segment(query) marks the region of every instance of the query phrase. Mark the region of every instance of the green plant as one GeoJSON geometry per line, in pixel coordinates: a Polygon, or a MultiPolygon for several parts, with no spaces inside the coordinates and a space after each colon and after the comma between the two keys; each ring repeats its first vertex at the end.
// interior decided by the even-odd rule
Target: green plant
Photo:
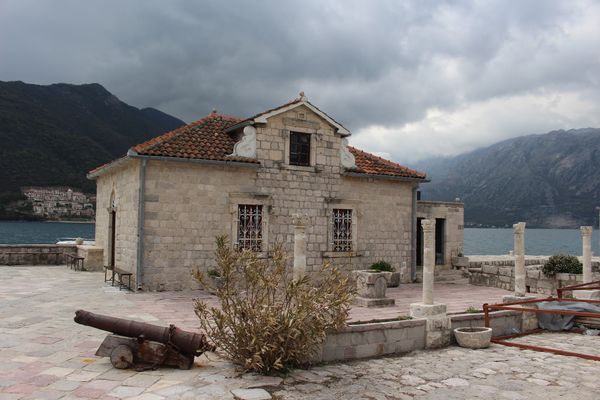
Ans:
{"type": "Polygon", "coordinates": [[[562,254],[558,254],[550,257],[548,261],[543,265],[542,270],[545,276],[552,277],[559,273],[582,274],[582,265],[580,261],[574,256],[562,254]]]}
{"type": "Polygon", "coordinates": [[[467,313],[478,313],[482,312],[482,310],[475,308],[477,307],[470,306],[464,311],[467,313]]]}
{"type": "Polygon", "coordinates": [[[381,272],[394,272],[395,268],[391,266],[391,264],[385,261],[380,260],[370,266],[370,269],[373,270],[381,272]]]}
{"type": "Polygon", "coordinates": [[[412,320],[413,318],[412,316],[408,315],[399,315],[397,319],[400,320],[412,320]]]}
{"type": "MultiPolygon", "coordinates": [[[[217,237],[216,261],[222,277],[222,286],[214,288],[221,307],[212,307],[199,300],[195,300],[195,312],[200,321],[200,325],[210,340],[234,362],[246,371],[256,371],[264,374],[310,364],[310,360],[329,331],[336,331],[346,325],[350,304],[356,292],[355,286],[335,268],[329,264],[322,266],[318,281],[312,281],[306,276],[299,279],[288,279],[285,253],[280,244],[274,247],[271,260],[260,260],[252,251],[232,249],[226,237],[217,237]]],[[[194,276],[205,287],[212,288],[211,284],[204,274],[196,270],[194,276]]]]}

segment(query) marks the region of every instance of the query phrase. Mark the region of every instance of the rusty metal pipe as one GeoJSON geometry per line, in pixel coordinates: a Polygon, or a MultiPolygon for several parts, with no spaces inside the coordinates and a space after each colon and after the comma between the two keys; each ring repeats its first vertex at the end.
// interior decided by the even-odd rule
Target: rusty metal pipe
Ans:
{"type": "Polygon", "coordinates": [[[142,337],[146,340],[150,340],[165,344],[173,344],[181,353],[195,355],[207,350],[212,350],[213,346],[209,345],[204,334],[188,332],[175,327],[165,327],[93,313],[85,310],[78,310],[74,319],[77,323],[113,333],[122,336],[134,338],[142,337]]]}
{"type": "Polygon", "coordinates": [[[600,356],[596,356],[587,354],[573,352],[557,349],[525,344],[492,339],[492,342],[503,345],[513,347],[517,347],[522,349],[538,351],[551,353],[559,355],[576,357],[596,361],[600,361],[600,356]]]}

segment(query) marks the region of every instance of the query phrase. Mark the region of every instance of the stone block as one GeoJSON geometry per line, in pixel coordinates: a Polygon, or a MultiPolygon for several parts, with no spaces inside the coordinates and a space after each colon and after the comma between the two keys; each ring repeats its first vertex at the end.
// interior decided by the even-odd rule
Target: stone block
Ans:
{"type": "Polygon", "coordinates": [[[577,291],[573,291],[573,297],[577,299],[588,300],[600,300],[600,290],[579,290],[577,291]]]}
{"type": "Polygon", "coordinates": [[[266,390],[258,388],[260,389],[234,389],[230,391],[236,400],[269,400],[273,398],[271,396],[266,390]]]}
{"type": "Polygon", "coordinates": [[[422,303],[411,303],[410,306],[410,313],[411,317],[416,318],[425,318],[435,316],[442,314],[446,314],[447,308],[446,304],[439,304],[441,303],[431,305],[427,305],[422,303]]]}
{"type": "Polygon", "coordinates": [[[490,274],[494,275],[498,274],[498,268],[497,266],[484,264],[483,266],[482,264],[482,272],[486,274],[490,274]]]}

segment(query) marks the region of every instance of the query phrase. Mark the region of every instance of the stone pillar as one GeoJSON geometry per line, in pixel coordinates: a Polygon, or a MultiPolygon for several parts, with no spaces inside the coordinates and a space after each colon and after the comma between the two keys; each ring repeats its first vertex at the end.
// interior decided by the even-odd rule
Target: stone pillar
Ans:
{"type": "Polygon", "coordinates": [[[583,283],[587,283],[592,282],[592,274],[591,261],[592,249],[591,244],[593,228],[592,226],[581,226],[580,228],[582,240],[582,252],[583,274],[583,283]]]}
{"type": "Polygon", "coordinates": [[[525,254],[524,238],[525,230],[525,222],[520,222],[513,225],[514,235],[514,260],[515,266],[514,270],[515,278],[515,286],[514,295],[520,297],[525,296],[526,292],[526,285],[525,254]]]}
{"type": "MultiPolygon", "coordinates": [[[[583,283],[589,283],[593,281],[591,263],[592,249],[591,244],[593,228],[592,226],[581,226],[580,228],[582,240],[582,253],[583,275],[583,283]]],[[[573,296],[578,299],[599,300],[600,298],[600,290],[581,290],[579,291],[573,291],[573,296]]]]}
{"type": "Polygon", "coordinates": [[[435,268],[435,223],[433,220],[425,219],[422,220],[423,240],[424,257],[423,258],[423,267],[422,288],[423,304],[430,305],[434,304],[433,288],[435,268]]]}
{"type": "Polygon", "coordinates": [[[414,303],[410,305],[410,315],[414,318],[422,318],[426,319],[426,348],[437,348],[447,346],[451,343],[451,321],[447,314],[447,308],[445,304],[435,304],[433,292],[435,261],[435,221],[426,219],[422,220],[424,253],[423,262],[423,286],[422,303],[414,303]]]}
{"type": "MultiPolygon", "coordinates": [[[[525,254],[525,246],[524,239],[526,222],[520,222],[513,225],[514,239],[514,270],[515,284],[514,295],[507,295],[503,296],[503,303],[506,304],[536,298],[533,296],[527,296],[526,283],[525,254]]],[[[523,312],[521,318],[521,331],[528,331],[538,327],[537,315],[535,313],[523,312]]]]}
{"type": "Polygon", "coordinates": [[[297,214],[292,215],[292,221],[294,225],[294,246],[293,269],[293,279],[301,279],[306,273],[306,226],[308,218],[305,215],[297,214]]]}

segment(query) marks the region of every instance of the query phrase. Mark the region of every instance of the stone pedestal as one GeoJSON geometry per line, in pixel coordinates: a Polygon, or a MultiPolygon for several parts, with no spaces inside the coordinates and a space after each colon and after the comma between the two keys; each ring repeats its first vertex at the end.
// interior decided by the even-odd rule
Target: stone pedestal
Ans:
{"type": "Polygon", "coordinates": [[[577,299],[586,300],[600,300],[600,290],[576,290],[578,291],[573,291],[573,297],[577,299]]]}
{"type": "Polygon", "coordinates": [[[296,280],[301,279],[306,273],[306,226],[308,218],[304,215],[296,214],[291,218],[294,225],[294,246],[293,269],[293,278],[296,280]]]}
{"type": "Polygon", "coordinates": [[[447,308],[445,304],[432,304],[414,303],[410,305],[410,315],[414,318],[421,318],[426,319],[426,335],[425,346],[429,349],[444,347],[450,345],[452,336],[451,321],[447,314],[447,308]]]}
{"type": "Polygon", "coordinates": [[[356,282],[357,288],[357,296],[354,301],[355,304],[362,307],[378,307],[391,306],[395,304],[395,300],[390,298],[385,298],[388,280],[386,274],[392,274],[388,272],[373,272],[369,270],[361,270],[359,271],[353,271],[352,274],[356,282]]]}
{"type": "Polygon", "coordinates": [[[103,248],[95,246],[87,245],[77,245],[77,255],[84,258],[84,266],[85,270],[90,271],[103,271],[103,248]]]}
{"type": "Polygon", "coordinates": [[[524,242],[525,222],[520,222],[513,225],[514,236],[515,278],[515,288],[514,292],[516,296],[525,296],[526,292],[526,275],[524,255],[524,242]]]}

